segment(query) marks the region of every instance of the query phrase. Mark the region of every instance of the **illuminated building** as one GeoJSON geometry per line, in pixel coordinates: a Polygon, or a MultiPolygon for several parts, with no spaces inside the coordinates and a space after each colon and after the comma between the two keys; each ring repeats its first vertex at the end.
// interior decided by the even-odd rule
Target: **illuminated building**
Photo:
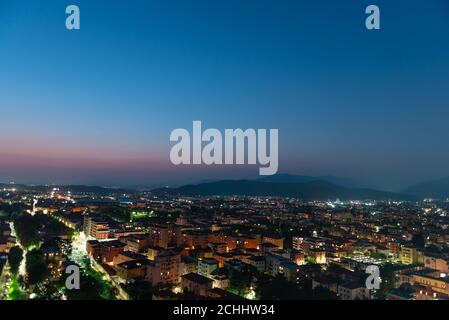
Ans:
{"type": "Polygon", "coordinates": [[[213,280],[195,273],[189,273],[181,277],[181,285],[182,289],[187,291],[192,294],[205,297],[210,289],[212,289],[213,284],[213,280]]]}
{"type": "Polygon", "coordinates": [[[100,219],[88,216],[84,216],[84,223],[83,227],[84,231],[87,236],[98,240],[102,240],[109,239],[110,234],[110,230],[109,225],[108,223],[100,219]]]}
{"type": "Polygon", "coordinates": [[[115,266],[117,275],[122,281],[126,283],[132,280],[140,279],[144,279],[146,275],[147,271],[147,267],[150,262],[146,259],[140,260],[132,260],[124,262],[115,266]]]}
{"type": "Polygon", "coordinates": [[[218,268],[218,262],[214,259],[199,259],[198,262],[198,274],[208,277],[209,277],[212,272],[216,269],[218,268]]]}
{"type": "Polygon", "coordinates": [[[424,264],[424,257],[423,252],[411,246],[403,246],[401,247],[400,256],[400,260],[401,260],[403,264],[424,264]]]}
{"type": "Polygon", "coordinates": [[[89,240],[86,244],[86,249],[89,256],[93,259],[97,261],[101,260],[101,261],[105,263],[109,263],[113,262],[114,257],[118,255],[119,253],[123,252],[126,245],[121,242],[116,240],[106,241],[100,242],[96,240],[89,240]]]}
{"type": "Polygon", "coordinates": [[[269,243],[275,245],[277,248],[282,250],[284,248],[284,244],[285,238],[280,236],[276,236],[272,235],[274,236],[263,236],[262,241],[262,242],[267,243],[269,243]]]}
{"type": "Polygon", "coordinates": [[[147,279],[153,286],[164,285],[168,284],[173,285],[179,283],[180,279],[181,263],[181,255],[178,253],[170,251],[165,251],[159,253],[154,260],[148,266],[148,270],[147,279]]]}

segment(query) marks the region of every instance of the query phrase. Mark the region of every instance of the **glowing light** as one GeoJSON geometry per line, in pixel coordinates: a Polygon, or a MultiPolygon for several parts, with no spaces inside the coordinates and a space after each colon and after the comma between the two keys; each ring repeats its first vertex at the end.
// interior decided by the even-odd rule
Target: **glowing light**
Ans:
{"type": "Polygon", "coordinates": [[[249,300],[254,300],[256,298],[256,294],[253,288],[254,287],[250,287],[250,292],[244,297],[249,300]]]}

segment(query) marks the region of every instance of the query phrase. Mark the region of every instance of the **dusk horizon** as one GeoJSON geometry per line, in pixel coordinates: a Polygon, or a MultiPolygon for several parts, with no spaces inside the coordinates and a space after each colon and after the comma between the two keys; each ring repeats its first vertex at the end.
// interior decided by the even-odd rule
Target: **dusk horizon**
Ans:
{"type": "MultiPolygon", "coordinates": [[[[12,179],[6,180],[0,179],[0,184],[9,185],[48,186],[87,186],[109,188],[122,188],[132,190],[151,190],[163,187],[179,187],[189,185],[195,185],[213,182],[230,181],[260,181],[264,178],[256,174],[258,172],[238,174],[232,169],[234,176],[224,172],[222,175],[210,176],[206,178],[198,177],[194,174],[190,177],[179,179],[173,178],[141,180],[142,182],[133,183],[128,181],[126,183],[114,181],[98,181],[85,179],[81,180],[65,181],[67,182],[45,180],[45,179],[30,182],[12,179]]],[[[407,188],[426,183],[431,183],[442,180],[449,180],[449,176],[439,176],[429,179],[424,180],[415,178],[410,180],[408,183],[402,179],[398,182],[392,184],[386,185],[379,184],[374,181],[364,180],[346,176],[337,176],[328,174],[318,175],[312,175],[297,173],[279,172],[272,177],[288,176],[291,177],[301,177],[310,178],[316,181],[322,181],[346,188],[363,188],[390,192],[403,193],[407,188]]]]}
{"type": "Polygon", "coordinates": [[[314,4],[286,1],[281,6],[267,0],[256,4],[234,1],[192,1],[187,5],[177,1],[170,4],[134,1],[130,4],[114,3],[105,7],[91,1],[78,1],[84,8],[83,29],[68,33],[59,17],[64,6],[56,1],[39,2],[22,0],[0,4],[0,39],[4,45],[0,58],[3,72],[0,78],[3,134],[0,138],[0,180],[33,183],[136,185],[183,182],[222,177],[245,178],[257,175],[255,166],[176,167],[169,162],[170,132],[177,128],[190,128],[193,120],[202,120],[206,128],[275,128],[279,130],[279,171],[312,176],[330,175],[346,177],[385,189],[396,190],[412,184],[448,176],[449,150],[443,147],[449,136],[444,124],[448,115],[449,57],[448,24],[443,12],[447,5],[446,1],[418,1],[378,2],[383,8],[381,31],[369,33],[364,27],[366,0],[353,3],[326,1],[314,4]]]}

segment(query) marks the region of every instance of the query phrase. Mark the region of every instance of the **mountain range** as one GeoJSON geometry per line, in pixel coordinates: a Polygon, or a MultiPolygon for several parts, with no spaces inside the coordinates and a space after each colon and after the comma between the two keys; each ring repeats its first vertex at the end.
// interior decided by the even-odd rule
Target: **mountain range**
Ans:
{"type": "Polygon", "coordinates": [[[299,198],[305,200],[333,200],[337,199],[346,200],[414,200],[414,197],[404,194],[388,192],[364,188],[350,188],[339,186],[323,180],[312,180],[304,182],[268,182],[257,180],[225,180],[222,181],[183,186],[178,188],[160,188],[152,191],[152,194],[163,195],[206,196],[244,195],[249,196],[265,196],[286,197],[299,198]]]}
{"type": "MultiPolygon", "coordinates": [[[[192,196],[202,195],[206,196],[217,195],[275,196],[300,198],[306,200],[334,200],[338,198],[342,200],[354,199],[363,200],[418,200],[426,198],[443,199],[449,198],[449,177],[422,183],[409,187],[399,192],[388,192],[369,187],[350,179],[331,176],[321,176],[317,177],[285,174],[276,175],[248,180],[209,180],[183,186],[168,188],[145,188],[156,195],[165,194],[192,196]]],[[[57,186],[61,191],[81,192],[101,194],[133,192],[141,188],[113,188],[96,186],[74,185],[61,186],[51,185],[34,186],[22,184],[0,184],[0,188],[15,188],[20,190],[48,191],[57,186]]]]}
{"type": "Polygon", "coordinates": [[[325,181],[329,183],[334,184],[338,186],[350,188],[368,188],[368,186],[351,179],[342,177],[328,176],[320,176],[316,177],[312,176],[294,175],[283,173],[278,174],[257,179],[260,181],[264,182],[281,183],[303,183],[315,181],[325,181]]]}
{"type": "Polygon", "coordinates": [[[413,195],[421,199],[426,198],[442,199],[449,198],[449,176],[441,179],[431,181],[418,184],[405,189],[403,192],[413,195]]]}

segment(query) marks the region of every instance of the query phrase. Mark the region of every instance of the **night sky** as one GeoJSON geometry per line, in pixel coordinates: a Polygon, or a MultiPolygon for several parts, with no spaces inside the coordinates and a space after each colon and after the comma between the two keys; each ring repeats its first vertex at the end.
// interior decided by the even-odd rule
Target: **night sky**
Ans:
{"type": "Polygon", "coordinates": [[[382,188],[394,190],[422,180],[449,176],[449,2],[445,0],[331,0],[327,1],[205,0],[112,1],[88,0],[1,0],[0,5],[0,180],[4,182],[121,185],[143,185],[180,183],[218,178],[247,178],[257,176],[259,166],[223,167],[175,167],[169,162],[170,132],[178,127],[191,130],[192,120],[201,120],[205,128],[279,128],[279,171],[295,174],[345,176],[382,188]],[[68,31],[65,27],[65,7],[70,4],[79,5],[81,12],[81,31],[68,31]],[[365,27],[365,7],[376,3],[381,9],[381,31],[368,31],[365,27]]]}

